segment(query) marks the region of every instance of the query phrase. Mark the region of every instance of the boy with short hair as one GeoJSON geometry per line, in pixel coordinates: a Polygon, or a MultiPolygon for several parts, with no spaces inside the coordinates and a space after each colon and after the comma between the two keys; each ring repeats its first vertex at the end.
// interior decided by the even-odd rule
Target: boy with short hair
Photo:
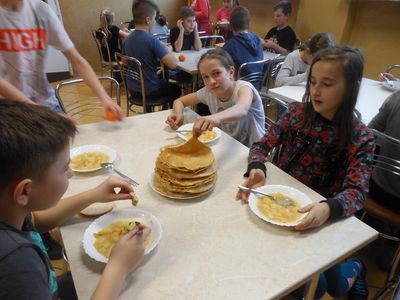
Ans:
{"type": "Polygon", "coordinates": [[[177,22],[177,26],[171,29],[170,34],[170,41],[174,51],[179,52],[183,50],[194,50],[199,51],[202,47],[198,32],[198,28],[197,24],[194,10],[190,7],[185,6],[180,9],[180,18],[177,22]]]}
{"type": "MultiPolygon", "coordinates": [[[[95,202],[107,202],[117,200],[129,199],[132,188],[127,182],[117,177],[112,177],[93,189],[59,201],[68,186],[68,180],[74,174],[69,167],[69,145],[76,132],[76,128],[74,124],[48,108],[14,101],[2,100],[0,104],[0,162],[2,166],[0,179],[0,299],[58,299],[58,288],[55,275],[38,231],[45,232],[61,224],[87,206],[95,202]],[[117,195],[113,188],[121,188],[117,195]]],[[[98,286],[92,299],[116,299],[126,276],[142,260],[144,253],[144,240],[150,229],[135,227],[132,231],[120,239],[113,249],[98,286]]]]}
{"type": "MultiPolygon", "coordinates": [[[[231,56],[234,62],[236,71],[237,72],[243,63],[248,62],[258,61],[263,59],[263,50],[261,42],[257,34],[248,31],[250,22],[250,13],[248,9],[242,6],[238,6],[233,9],[230,18],[230,22],[234,35],[231,39],[227,41],[223,47],[231,56]]],[[[251,66],[243,70],[242,76],[250,73],[262,71],[262,66],[251,66]]]]}
{"type": "Polygon", "coordinates": [[[292,9],[291,2],[284,0],[279,2],[273,7],[274,17],[274,21],[277,26],[270,29],[262,41],[264,47],[273,52],[285,55],[292,51],[294,47],[296,41],[296,37],[295,33],[292,28],[288,24],[288,20],[290,16],[292,9]]]}
{"type": "MultiPolygon", "coordinates": [[[[149,99],[154,98],[167,96],[168,100],[167,104],[172,107],[172,102],[181,95],[180,87],[160,78],[157,73],[157,69],[160,60],[167,68],[175,69],[177,65],[177,61],[162,43],[155,37],[151,34],[151,30],[155,21],[156,14],[159,10],[156,4],[149,0],[139,0],[133,2],[132,8],[132,12],[136,25],[135,30],[125,39],[124,46],[125,54],[129,56],[134,57],[141,62],[144,74],[146,94],[149,99]]],[[[139,85],[128,79],[127,84],[131,94],[134,96],[141,97],[140,93],[141,89],[139,85]]],[[[150,106],[151,102],[147,101],[150,106]]]]}

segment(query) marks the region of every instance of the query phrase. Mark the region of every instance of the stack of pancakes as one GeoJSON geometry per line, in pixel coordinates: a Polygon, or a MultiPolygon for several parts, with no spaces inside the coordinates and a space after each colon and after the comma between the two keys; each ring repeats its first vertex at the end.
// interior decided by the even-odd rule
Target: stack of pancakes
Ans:
{"type": "Polygon", "coordinates": [[[162,148],[157,158],[153,183],[155,189],[162,194],[174,198],[190,198],[203,195],[210,191],[214,186],[217,178],[215,158],[210,148],[197,140],[193,138],[182,144],[164,147],[162,148]]]}

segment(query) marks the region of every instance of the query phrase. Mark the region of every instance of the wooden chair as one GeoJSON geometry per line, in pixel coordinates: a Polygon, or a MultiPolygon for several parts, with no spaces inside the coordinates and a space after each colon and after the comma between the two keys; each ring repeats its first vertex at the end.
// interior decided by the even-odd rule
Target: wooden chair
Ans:
{"type": "MultiPolygon", "coordinates": [[[[373,198],[371,195],[367,195],[363,214],[361,219],[364,219],[366,215],[369,215],[376,219],[381,221],[395,228],[400,229],[400,213],[397,212],[380,204],[378,200],[373,198]]],[[[387,277],[385,285],[372,299],[382,299],[381,296],[394,284],[392,283],[399,280],[399,274],[397,273],[400,263],[400,238],[396,236],[383,233],[379,233],[380,237],[397,243],[397,248],[392,260],[391,268],[387,277]]],[[[374,154],[374,168],[378,168],[384,171],[399,177],[399,183],[400,181],[400,161],[390,157],[378,154],[374,154]]],[[[377,139],[378,146],[381,140],[385,141],[394,145],[400,150],[400,140],[394,138],[378,131],[379,130],[371,129],[377,139]]]]}
{"type": "Polygon", "coordinates": [[[145,83],[144,75],[141,62],[136,58],[120,54],[121,53],[115,53],[116,62],[117,62],[121,75],[126,91],[127,102],[127,106],[126,115],[129,116],[129,111],[138,113],[137,111],[133,110],[133,106],[139,106],[143,108],[143,113],[152,112],[155,107],[160,107],[160,106],[164,109],[168,107],[169,97],[167,96],[159,97],[155,98],[146,96],[145,83]],[[128,87],[128,80],[135,83],[136,85],[140,87],[140,91],[135,96],[131,93],[128,87]]]}
{"type": "MultiPolygon", "coordinates": [[[[56,87],[55,93],[61,107],[65,113],[82,122],[94,122],[104,119],[103,108],[101,100],[96,96],[92,94],[91,90],[87,86],[83,79],[76,79],[59,83],[56,87]],[[87,88],[88,94],[84,93],[87,88]]],[[[114,78],[108,77],[99,77],[100,82],[104,85],[109,85],[114,87],[110,91],[116,90],[114,94],[111,92],[110,96],[120,107],[120,87],[118,82],[114,78]]]]}

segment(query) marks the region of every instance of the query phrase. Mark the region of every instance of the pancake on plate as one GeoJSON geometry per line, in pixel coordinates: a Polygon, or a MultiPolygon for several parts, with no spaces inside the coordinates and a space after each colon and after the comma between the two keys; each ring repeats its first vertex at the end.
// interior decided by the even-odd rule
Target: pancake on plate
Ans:
{"type": "Polygon", "coordinates": [[[156,160],[155,172],[152,181],[154,188],[163,195],[174,198],[191,198],[200,196],[205,194],[212,190],[217,179],[217,169],[215,159],[210,147],[193,138],[182,144],[168,146],[161,148],[160,153],[156,160]]]}

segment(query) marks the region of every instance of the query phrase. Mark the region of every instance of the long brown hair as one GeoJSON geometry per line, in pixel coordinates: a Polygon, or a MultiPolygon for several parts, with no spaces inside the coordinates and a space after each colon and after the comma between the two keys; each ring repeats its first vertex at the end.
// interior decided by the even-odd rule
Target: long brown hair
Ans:
{"type": "Polygon", "coordinates": [[[337,130],[338,144],[339,149],[345,148],[351,141],[357,121],[357,117],[355,114],[355,107],[363,72],[363,56],[359,49],[348,46],[338,46],[325,49],[317,53],[312,62],[308,76],[306,87],[306,91],[303,98],[305,112],[303,121],[299,124],[298,128],[308,131],[314,124],[318,115],[319,115],[314,109],[311,101],[310,90],[310,81],[314,65],[319,61],[338,63],[341,66],[343,75],[346,81],[346,90],[344,98],[337,110],[332,121],[337,130]]]}
{"type": "Polygon", "coordinates": [[[112,10],[108,9],[102,9],[100,13],[100,28],[106,35],[106,40],[102,39],[102,42],[105,47],[108,40],[109,41],[111,39],[111,35],[112,35],[109,29],[109,27],[113,24],[115,16],[115,14],[112,10]]]}

